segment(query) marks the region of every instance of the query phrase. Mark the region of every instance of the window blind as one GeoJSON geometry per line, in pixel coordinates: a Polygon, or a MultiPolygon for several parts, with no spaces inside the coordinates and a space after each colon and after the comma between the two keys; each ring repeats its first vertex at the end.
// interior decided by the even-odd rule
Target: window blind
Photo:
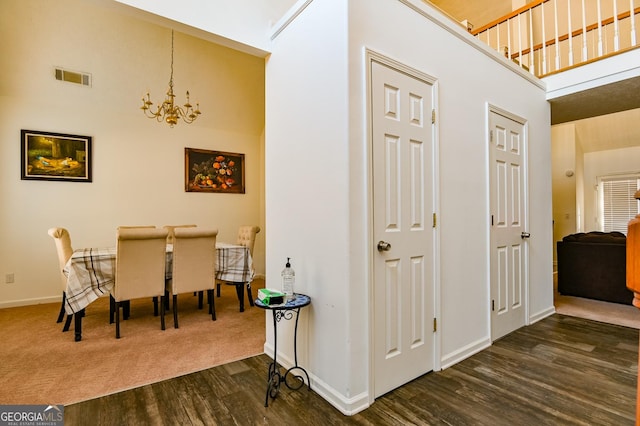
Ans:
{"type": "Polygon", "coordinates": [[[627,177],[625,178],[602,179],[603,209],[603,231],[607,232],[616,231],[626,234],[628,222],[638,214],[638,201],[633,197],[638,188],[639,179],[636,177],[631,178],[627,177]]]}

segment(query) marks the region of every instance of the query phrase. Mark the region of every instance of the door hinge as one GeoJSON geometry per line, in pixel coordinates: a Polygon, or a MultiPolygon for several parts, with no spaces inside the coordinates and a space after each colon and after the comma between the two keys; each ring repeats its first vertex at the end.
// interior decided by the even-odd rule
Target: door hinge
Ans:
{"type": "Polygon", "coordinates": [[[432,124],[435,124],[436,118],[436,113],[435,109],[432,109],[432,124]]]}
{"type": "Polygon", "coordinates": [[[491,310],[494,311],[495,311],[495,300],[492,300],[491,303],[491,310]]]}
{"type": "Polygon", "coordinates": [[[437,222],[437,218],[436,213],[433,213],[433,222],[432,227],[435,228],[436,228],[437,222]]]}
{"type": "Polygon", "coordinates": [[[493,130],[490,130],[489,133],[490,142],[493,142],[493,130]]]}
{"type": "Polygon", "coordinates": [[[494,226],[494,215],[491,215],[491,226],[494,226]]]}
{"type": "Polygon", "coordinates": [[[433,320],[433,331],[436,332],[437,330],[437,320],[435,317],[433,320]]]}

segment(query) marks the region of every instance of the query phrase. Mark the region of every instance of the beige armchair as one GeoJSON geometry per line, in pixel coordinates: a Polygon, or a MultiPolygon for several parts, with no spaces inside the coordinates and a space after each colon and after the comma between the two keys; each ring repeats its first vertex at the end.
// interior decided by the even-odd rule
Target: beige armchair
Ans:
{"type": "Polygon", "coordinates": [[[160,306],[161,330],[165,329],[164,307],[165,283],[166,241],[168,233],[167,229],[143,228],[133,228],[127,229],[120,227],[117,232],[117,243],[115,281],[112,293],[115,304],[116,330],[116,338],[120,338],[120,307],[122,302],[145,297],[159,297],[161,301],[160,306]]]}
{"type": "MultiPolygon", "coordinates": [[[[70,235],[67,229],[55,227],[48,230],[48,234],[53,238],[55,243],[58,257],[59,269],[61,279],[62,299],[61,305],[57,321],[59,324],[64,318],[65,310],[67,278],[63,272],[64,267],[73,254],[73,248],[72,250],[70,235]]],[[[69,330],[73,315],[67,315],[63,330],[65,332],[69,330]]]]}
{"type": "MultiPolygon", "coordinates": [[[[250,253],[253,258],[253,250],[255,243],[256,234],[260,232],[261,228],[255,225],[244,225],[239,227],[236,244],[241,245],[248,247],[250,253]]],[[[251,290],[251,283],[249,282],[246,284],[247,288],[247,297],[248,297],[250,306],[254,306],[253,296],[251,290]]],[[[217,283],[217,297],[220,297],[221,287],[221,283],[219,280],[217,283]]],[[[226,283],[231,285],[235,283],[226,283]]]]}
{"type": "MultiPolygon", "coordinates": [[[[174,230],[173,247],[172,278],[169,286],[170,292],[173,296],[173,305],[174,327],[179,329],[178,320],[178,294],[207,291],[209,307],[209,312],[212,316],[212,320],[216,320],[215,305],[213,291],[215,284],[216,251],[215,247],[218,230],[210,230],[191,228],[177,228],[174,230]]],[[[200,299],[199,308],[202,308],[202,299],[200,299]]]]}

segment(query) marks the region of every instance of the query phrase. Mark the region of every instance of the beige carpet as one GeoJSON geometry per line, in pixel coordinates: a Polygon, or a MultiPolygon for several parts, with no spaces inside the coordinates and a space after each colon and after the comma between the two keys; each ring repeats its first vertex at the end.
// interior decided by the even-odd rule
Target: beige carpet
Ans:
{"type": "MultiPolygon", "coordinates": [[[[14,308],[0,309],[0,375],[2,382],[0,389],[0,404],[69,404],[186,374],[262,353],[265,339],[265,311],[249,306],[245,298],[245,312],[240,313],[235,287],[224,285],[222,297],[216,299],[217,321],[213,322],[205,310],[197,310],[197,298],[189,294],[179,296],[179,329],[173,329],[173,316],[169,313],[166,317],[166,331],[160,330],[160,317],[153,317],[153,306],[150,300],[133,301],[131,309],[131,318],[121,323],[121,339],[115,339],[115,326],[108,323],[109,307],[108,298],[102,298],[88,306],[83,323],[83,341],[74,342],[73,324],[69,332],[62,333],[62,324],[55,323],[60,304],[48,304],[14,308]]],[[[254,297],[265,282],[257,279],[252,285],[254,297]]]]}
{"type": "MultiPolygon", "coordinates": [[[[570,296],[565,296],[561,295],[556,291],[554,295],[554,303],[557,313],[572,316],[613,324],[640,329],[640,310],[631,305],[626,305],[570,296]]],[[[554,282],[556,278],[558,274],[554,274],[554,282]]]]}

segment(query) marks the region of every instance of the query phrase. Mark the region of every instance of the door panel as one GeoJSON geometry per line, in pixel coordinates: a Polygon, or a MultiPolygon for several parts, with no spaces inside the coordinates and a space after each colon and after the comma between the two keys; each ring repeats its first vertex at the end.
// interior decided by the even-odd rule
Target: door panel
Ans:
{"type": "Polygon", "coordinates": [[[492,339],[495,340],[525,325],[526,315],[526,303],[525,298],[527,285],[526,274],[528,262],[526,240],[522,234],[527,231],[525,221],[526,216],[525,205],[526,159],[524,155],[526,150],[526,142],[523,124],[492,111],[490,115],[491,142],[490,147],[490,192],[492,217],[491,238],[491,319],[492,339]]]}
{"type": "Polygon", "coordinates": [[[371,64],[371,88],[373,179],[373,199],[374,251],[379,241],[390,243],[388,250],[374,253],[374,332],[374,392],[377,397],[433,369],[433,305],[434,231],[429,221],[434,210],[433,201],[433,142],[431,116],[433,105],[433,89],[432,85],[374,61],[371,64]]]}

